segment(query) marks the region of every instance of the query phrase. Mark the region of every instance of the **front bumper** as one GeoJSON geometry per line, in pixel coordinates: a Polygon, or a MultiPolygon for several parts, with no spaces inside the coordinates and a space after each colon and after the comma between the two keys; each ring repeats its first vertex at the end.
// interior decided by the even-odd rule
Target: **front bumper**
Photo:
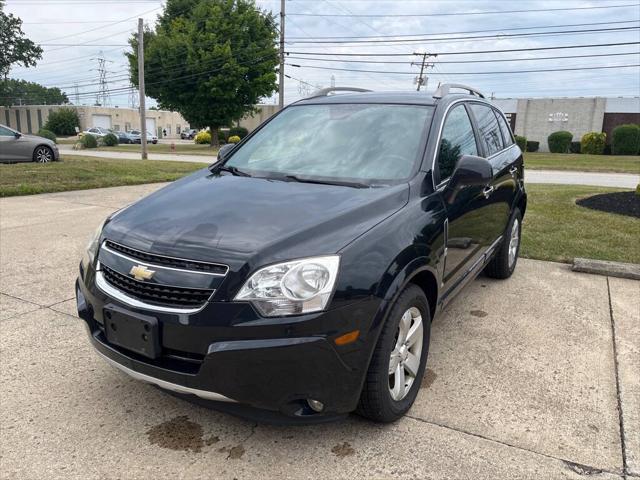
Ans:
{"type": "Polygon", "coordinates": [[[208,400],[234,402],[283,414],[294,418],[338,415],[353,411],[357,406],[364,377],[377,334],[370,327],[379,305],[373,297],[344,307],[320,313],[284,318],[261,318],[250,305],[227,302],[210,302],[202,311],[192,315],[176,315],[145,311],[121,303],[107,296],[91,282],[79,278],[76,287],[79,316],[86,322],[93,347],[110,363],[135,378],[175,392],[208,400]],[[152,360],[109,343],[104,332],[102,313],[104,307],[114,305],[139,313],[152,314],[158,318],[161,334],[162,357],[152,360]],[[336,346],[332,339],[356,328],[361,331],[360,337],[352,344],[336,346]],[[309,408],[308,399],[320,401],[325,406],[320,414],[309,408]]]}

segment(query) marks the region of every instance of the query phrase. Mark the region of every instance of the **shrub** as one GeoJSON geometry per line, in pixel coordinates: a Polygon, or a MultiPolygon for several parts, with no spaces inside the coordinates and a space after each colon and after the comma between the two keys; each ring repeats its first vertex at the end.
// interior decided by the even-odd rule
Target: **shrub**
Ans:
{"type": "Polygon", "coordinates": [[[198,144],[210,144],[211,142],[211,136],[210,132],[206,131],[201,131],[196,134],[196,135],[194,139],[195,143],[198,144]]]}
{"type": "Polygon", "coordinates": [[[524,152],[526,149],[527,140],[526,137],[517,135],[515,135],[515,140],[517,145],[519,146],[520,150],[524,152]]]}
{"type": "Polygon", "coordinates": [[[558,131],[554,132],[548,136],[548,145],[550,153],[568,153],[570,148],[571,141],[573,137],[572,133],[565,131],[558,131]]]}
{"type": "Polygon", "coordinates": [[[640,126],[635,124],[628,124],[624,125],[620,125],[613,130],[612,137],[612,153],[616,155],[636,155],[640,153],[640,126]]]}
{"type": "Polygon", "coordinates": [[[76,133],[75,127],[79,127],[80,123],[78,113],[74,108],[63,107],[56,110],[51,111],[45,124],[44,129],[49,130],[58,135],[75,135],[76,133]]]}
{"type": "Polygon", "coordinates": [[[539,143],[541,142],[535,141],[527,141],[526,144],[526,151],[529,152],[537,152],[539,149],[539,143]]]}
{"type": "Polygon", "coordinates": [[[581,153],[581,142],[576,141],[572,141],[570,145],[570,152],[573,153],[577,154],[581,153]]]}
{"type": "Polygon", "coordinates": [[[636,188],[635,193],[638,196],[640,196],[640,183],[639,183],[636,188]]]}
{"type": "Polygon", "coordinates": [[[218,139],[218,143],[221,145],[226,143],[227,141],[227,136],[226,136],[224,131],[220,129],[217,131],[218,139]]]}
{"type": "Polygon", "coordinates": [[[605,147],[606,141],[606,133],[602,132],[588,132],[582,136],[581,143],[581,153],[588,154],[602,155],[605,147]]]}
{"type": "Polygon", "coordinates": [[[81,144],[83,148],[97,148],[98,144],[97,140],[95,136],[88,134],[84,134],[86,135],[82,136],[79,143],[81,144]]]}
{"type": "Polygon", "coordinates": [[[57,139],[55,134],[49,130],[41,128],[38,132],[37,135],[41,137],[47,138],[55,143],[57,143],[57,139]]]}
{"type": "Polygon", "coordinates": [[[110,133],[103,137],[103,142],[105,146],[113,146],[118,145],[119,141],[118,142],[118,138],[114,133],[110,133]]]}
{"type": "Polygon", "coordinates": [[[228,139],[228,143],[230,143],[234,144],[240,142],[241,140],[240,136],[236,135],[230,135],[228,139]]]}
{"type": "Polygon", "coordinates": [[[237,126],[239,127],[233,127],[229,129],[229,134],[228,132],[229,137],[233,136],[237,136],[241,139],[247,136],[248,135],[248,131],[246,128],[237,126]]]}

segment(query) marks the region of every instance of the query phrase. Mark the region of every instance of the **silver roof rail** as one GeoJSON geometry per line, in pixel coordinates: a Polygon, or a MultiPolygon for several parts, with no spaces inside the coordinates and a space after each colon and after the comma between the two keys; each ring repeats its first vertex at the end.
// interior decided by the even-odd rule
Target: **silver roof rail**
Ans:
{"type": "Polygon", "coordinates": [[[321,89],[316,91],[310,96],[305,98],[314,98],[324,96],[328,96],[330,93],[339,91],[352,92],[371,92],[371,90],[355,87],[329,87],[321,89]]]}
{"type": "Polygon", "coordinates": [[[455,88],[464,90],[468,91],[472,95],[476,95],[481,98],[487,98],[481,92],[474,88],[466,85],[461,84],[449,83],[441,84],[433,95],[434,98],[442,98],[450,93],[450,89],[455,88]]]}

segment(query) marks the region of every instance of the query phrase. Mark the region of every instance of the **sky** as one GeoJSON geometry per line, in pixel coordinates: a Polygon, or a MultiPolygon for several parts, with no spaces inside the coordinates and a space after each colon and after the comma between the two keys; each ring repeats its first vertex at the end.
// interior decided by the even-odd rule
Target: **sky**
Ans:
{"type": "MultiPolygon", "coordinates": [[[[498,98],[609,96],[640,96],[640,0],[519,0],[285,0],[286,65],[285,104],[307,95],[316,88],[332,85],[358,87],[374,90],[415,90],[422,58],[421,53],[438,54],[428,58],[426,91],[433,91],[440,82],[465,83],[498,98]],[[553,47],[591,45],[583,48],[558,49],[553,47]],[[622,43],[628,45],[592,46],[622,43]]],[[[130,107],[133,95],[121,89],[128,87],[126,58],[127,40],[137,28],[137,17],[152,26],[164,3],[158,0],[6,0],[5,11],[23,19],[23,30],[30,39],[43,45],[44,56],[35,68],[13,68],[10,77],[63,88],[73,103],[76,83],[81,104],[94,104],[100,56],[104,58],[109,89],[114,89],[108,100],[111,106],[130,107]]],[[[256,0],[257,7],[280,16],[280,0],[256,0]]],[[[277,103],[276,94],[262,103],[277,103]]],[[[149,98],[147,105],[152,107],[155,102],[149,98]]]]}

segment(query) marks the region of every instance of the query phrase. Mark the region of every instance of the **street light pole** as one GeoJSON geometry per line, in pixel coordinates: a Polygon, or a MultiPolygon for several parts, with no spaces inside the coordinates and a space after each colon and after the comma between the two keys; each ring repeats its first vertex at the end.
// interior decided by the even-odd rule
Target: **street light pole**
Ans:
{"type": "Polygon", "coordinates": [[[281,111],[284,106],[284,65],[285,57],[284,59],[285,36],[285,0],[281,0],[280,19],[280,49],[279,53],[280,55],[279,78],[279,107],[281,111]]]}
{"type": "Polygon", "coordinates": [[[143,36],[144,32],[144,26],[143,19],[139,17],[138,22],[138,75],[139,93],[140,97],[139,104],[140,120],[141,126],[140,130],[141,134],[141,154],[142,160],[146,160],[148,156],[147,153],[147,138],[145,102],[144,64],[144,40],[143,36]]]}

